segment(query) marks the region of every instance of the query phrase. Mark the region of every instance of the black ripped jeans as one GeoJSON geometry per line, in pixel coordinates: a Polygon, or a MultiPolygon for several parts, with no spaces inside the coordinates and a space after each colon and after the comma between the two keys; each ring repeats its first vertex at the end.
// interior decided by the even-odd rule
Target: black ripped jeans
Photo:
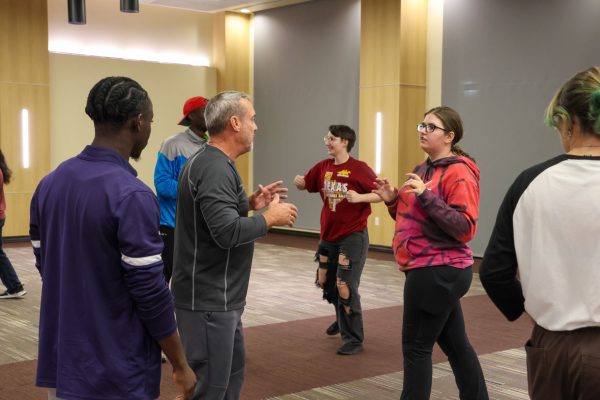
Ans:
{"type": "Polygon", "coordinates": [[[335,306],[338,325],[343,342],[358,346],[362,345],[364,338],[362,312],[359,290],[360,280],[366,259],[369,244],[368,231],[366,229],[349,235],[338,242],[320,241],[318,254],[328,256],[327,271],[327,279],[324,289],[324,298],[335,306]],[[346,312],[344,305],[338,294],[336,283],[337,278],[346,283],[351,293],[349,303],[350,312],[346,312]],[[350,261],[348,266],[340,266],[338,261],[341,253],[350,261]]]}

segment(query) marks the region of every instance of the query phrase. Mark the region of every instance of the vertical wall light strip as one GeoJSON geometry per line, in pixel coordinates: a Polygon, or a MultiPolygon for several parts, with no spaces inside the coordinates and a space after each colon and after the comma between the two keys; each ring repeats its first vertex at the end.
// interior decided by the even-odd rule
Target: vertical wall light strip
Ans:
{"type": "Polygon", "coordinates": [[[376,116],[376,132],[375,155],[375,173],[380,175],[381,171],[382,157],[381,151],[382,153],[382,113],[377,111],[376,116]]]}
{"type": "Polygon", "coordinates": [[[27,169],[30,165],[30,160],[29,137],[29,113],[27,109],[21,109],[21,126],[22,148],[22,160],[23,168],[27,169]]]}

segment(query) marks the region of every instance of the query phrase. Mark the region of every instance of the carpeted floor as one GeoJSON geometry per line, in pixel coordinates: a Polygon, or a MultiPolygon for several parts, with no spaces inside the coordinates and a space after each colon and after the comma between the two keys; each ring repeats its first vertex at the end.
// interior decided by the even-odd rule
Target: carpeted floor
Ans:
{"type": "MultiPolygon", "coordinates": [[[[336,355],[336,350],[341,344],[339,337],[327,337],[323,331],[331,321],[331,317],[325,317],[250,328],[245,331],[247,343],[247,372],[243,398],[248,400],[264,398],[342,382],[346,382],[402,370],[402,355],[400,337],[403,307],[398,306],[366,311],[364,316],[365,332],[365,351],[352,357],[336,355]]],[[[531,329],[526,320],[514,324],[498,320],[497,311],[486,296],[472,296],[462,300],[469,337],[478,354],[490,353],[522,346],[531,329]]],[[[434,364],[447,360],[437,345],[433,356],[434,364]]]]}
{"type": "MultiPolygon", "coordinates": [[[[355,356],[338,356],[335,351],[341,344],[340,337],[327,337],[323,331],[333,320],[333,308],[319,299],[320,295],[311,283],[315,268],[312,258],[317,242],[315,238],[300,238],[284,235],[271,235],[257,245],[247,306],[244,316],[247,361],[242,400],[273,398],[285,400],[339,400],[362,399],[377,400],[398,399],[402,384],[401,324],[403,308],[401,303],[403,275],[399,273],[390,253],[370,252],[360,289],[363,299],[365,330],[365,351],[355,356]]],[[[40,284],[28,245],[9,245],[8,253],[29,292],[27,298],[20,300],[4,300],[0,305],[0,399],[46,399],[46,390],[34,387],[36,365],[37,323],[40,284]]],[[[492,399],[527,399],[522,346],[529,334],[530,326],[525,319],[512,323],[506,321],[485,296],[476,275],[471,290],[462,302],[468,332],[473,345],[480,356],[492,399]]],[[[451,371],[443,354],[436,348],[434,354],[434,380],[432,399],[458,399],[451,371]]],[[[169,364],[164,364],[160,399],[173,399],[177,394],[171,380],[169,364]]]]}
{"type": "MultiPolygon", "coordinates": [[[[262,399],[317,387],[352,381],[402,370],[402,356],[400,339],[402,306],[365,311],[365,352],[351,357],[338,356],[335,352],[340,345],[340,337],[329,337],[324,334],[324,329],[331,321],[331,317],[323,317],[270,325],[252,327],[245,329],[247,358],[246,377],[242,398],[246,400],[262,399]]],[[[487,297],[474,296],[463,299],[462,303],[470,338],[478,354],[491,353],[522,346],[530,330],[527,321],[523,320],[513,324],[499,320],[497,312],[487,297]]],[[[35,375],[35,360],[0,366],[0,388],[11,387],[11,396],[5,397],[0,389],[0,399],[39,399],[45,392],[30,385],[35,375]]],[[[169,365],[163,368],[162,398],[171,399],[177,395],[170,380],[169,365]]],[[[435,364],[446,360],[442,352],[436,347],[433,358],[435,364]]]]}

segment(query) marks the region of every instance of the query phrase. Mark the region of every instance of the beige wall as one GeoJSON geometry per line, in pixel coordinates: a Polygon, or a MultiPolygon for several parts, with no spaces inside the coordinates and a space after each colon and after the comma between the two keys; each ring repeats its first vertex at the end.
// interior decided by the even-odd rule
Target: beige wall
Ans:
{"type": "Polygon", "coordinates": [[[140,4],[140,13],[120,13],[118,0],[86,0],[87,23],[83,25],[68,25],[67,0],[48,0],[48,35],[50,52],[102,55],[115,58],[140,59],[197,65],[212,65],[212,15],[198,12],[140,4]]]}
{"type": "MultiPolygon", "coordinates": [[[[91,140],[92,126],[83,112],[87,92],[98,79],[109,74],[129,75],[138,81],[149,91],[154,103],[155,119],[151,141],[136,168],[146,183],[152,183],[152,168],[160,142],[166,137],[178,132],[176,124],[184,99],[194,95],[212,96],[219,90],[235,90],[250,91],[249,16],[235,13],[206,14],[192,11],[141,4],[139,14],[120,13],[118,1],[86,0],[87,25],[68,25],[66,1],[62,0],[48,0],[49,46],[51,53],[52,155],[52,167],[76,153],[91,140]],[[76,130],[67,126],[64,118],[69,112],[76,113],[80,120],[79,132],[82,137],[77,137],[76,130]],[[133,59],[138,58],[168,60],[169,64],[126,61],[120,58],[133,59]],[[173,62],[212,65],[210,69],[173,64],[173,62]],[[104,55],[112,58],[84,57],[89,54],[104,55]],[[83,77],[78,75],[81,70],[93,72],[83,77]],[[66,56],[63,52],[79,54],[78,56],[66,56]],[[63,111],[63,115],[57,115],[54,111],[63,111]],[[74,79],[78,81],[78,85],[70,83],[74,79]],[[66,84],[70,90],[63,91],[66,84]]],[[[250,156],[244,156],[236,162],[244,181],[251,186],[250,156]]]]}
{"type": "Polygon", "coordinates": [[[216,92],[216,72],[214,68],[132,61],[94,57],[54,54],[50,54],[50,119],[51,167],[55,168],[59,163],[79,153],[85,145],[91,143],[94,135],[93,124],[84,111],[89,91],[97,81],[104,77],[114,75],[125,75],[138,81],[149,93],[154,105],[154,121],[149,143],[138,162],[131,162],[141,179],[153,189],[153,172],[157,154],[161,141],[183,129],[177,123],[181,117],[183,101],[192,96],[198,95],[213,96],[216,92]]]}

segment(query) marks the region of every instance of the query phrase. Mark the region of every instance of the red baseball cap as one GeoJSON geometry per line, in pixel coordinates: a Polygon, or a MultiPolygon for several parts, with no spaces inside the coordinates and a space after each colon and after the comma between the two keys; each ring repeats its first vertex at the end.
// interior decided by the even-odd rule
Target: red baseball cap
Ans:
{"type": "Polygon", "coordinates": [[[200,96],[195,96],[197,97],[192,97],[186,100],[183,107],[183,115],[182,119],[178,122],[179,125],[188,126],[190,125],[189,121],[187,118],[188,114],[193,111],[208,104],[209,100],[205,98],[200,96]]]}

